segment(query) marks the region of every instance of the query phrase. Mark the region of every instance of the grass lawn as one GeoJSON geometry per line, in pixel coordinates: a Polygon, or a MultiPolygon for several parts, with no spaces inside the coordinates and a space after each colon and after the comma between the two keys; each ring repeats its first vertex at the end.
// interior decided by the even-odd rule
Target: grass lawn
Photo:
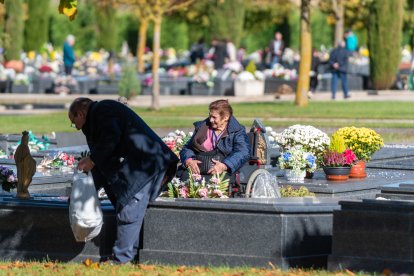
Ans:
{"type": "MultiPolygon", "coordinates": [[[[296,107],[292,102],[277,102],[232,104],[236,118],[245,125],[249,126],[254,118],[260,118],[266,125],[278,129],[282,129],[294,124],[307,124],[320,128],[329,133],[338,128],[346,126],[369,127],[374,129],[383,136],[386,143],[400,142],[409,143],[414,143],[414,113],[413,102],[344,102],[312,102],[305,108],[296,107]]],[[[155,111],[141,108],[133,108],[152,128],[178,129],[192,129],[192,122],[208,117],[208,105],[193,105],[191,106],[176,106],[155,111]]],[[[58,112],[53,114],[0,116],[0,133],[19,133],[23,130],[31,130],[37,134],[48,134],[52,132],[68,132],[76,130],[70,128],[70,123],[67,117],[67,112],[58,112]]]]}
{"type": "Polygon", "coordinates": [[[313,270],[291,269],[283,271],[275,267],[266,269],[262,268],[240,267],[242,268],[214,267],[202,267],[198,266],[194,267],[180,266],[166,266],[141,264],[135,265],[130,264],[121,266],[113,266],[106,264],[93,263],[85,261],[84,263],[64,263],[42,262],[0,262],[0,274],[3,275],[98,275],[174,275],[229,275],[233,276],[249,275],[288,276],[295,275],[299,276],[324,275],[369,275],[369,274],[347,271],[329,272],[322,270],[313,270]]]}

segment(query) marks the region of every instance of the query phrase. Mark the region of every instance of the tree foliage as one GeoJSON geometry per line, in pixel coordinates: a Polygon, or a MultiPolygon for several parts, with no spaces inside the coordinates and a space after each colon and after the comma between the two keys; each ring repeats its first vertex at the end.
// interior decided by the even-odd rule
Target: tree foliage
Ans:
{"type": "Polygon", "coordinates": [[[23,45],[24,20],[24,15],[23,0],[12,0],[14,1],[9,1],[5,3],[6,9],[6,13],[5,32],[10,39],[12,43],[5,45],[5,56],[6,60],[20,60],[20,52],[22,51],[23,45]]]}
{"type": "Polygon", "coordinates": [[[24,47],[25,51],[29,51],[33,50],[36,51],[40,49],[48,40],[49,16],[49,0],[27,0],[28,8],[28,18],[25,23],[24,32],[24,47]]]}
{"type": "Polygon", "coordinates": [[[213,3],[209,7],[210,29],[210,33],[214,35],[215,38],[224,40],[227,39],[233,42],[236,46],[239,45],[243,30],[245,7],[243,0],[227,0],[223,1],[217,0],[219,1],[212,1],[213,3]]]}
{"type": "Polygon", "coordinates": [[[392,1],[384,0],[375,0],[370,6],[370,11],[368,35],[368,45],[370,53],[370,69],[373,86],[377,89],[387,89],[393,84],[400,60],[401,56],[400,50],[401,42],[402,21],[403,13],[403,6],[404,0],[396,0],[392,1]]]}
{"type": "Polygon", "coordinates": [[[115,0],[110,0],[104,1],[94,0],[95,10],[95,15],[97,27],[97,48],[102,48],[106,50],[111,51],[115,50],[117,42],[117,38],[116,9],[115,10],[116,4],[115,0]]]}

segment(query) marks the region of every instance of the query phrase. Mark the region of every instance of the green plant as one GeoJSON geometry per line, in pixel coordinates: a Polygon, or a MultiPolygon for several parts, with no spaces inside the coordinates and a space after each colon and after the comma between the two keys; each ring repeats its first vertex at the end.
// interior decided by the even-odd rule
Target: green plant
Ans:
{"type": "Polygon", "coordinates": [[[139,79],[137,78],[136,69],[130,64],[128,64],[123,67],[121,78],[119,84],[119,95],[129,99],[134,96],[139,95],[141,91],[141,85],[139,79]]]}
{"type": "Polygon", "coordinates": [[[302,186],[298,187],[300,188],[295,188],[289,185],[287,186],[283,186],[280,190],[282,198],[283,197],[298,197],[311,196],[315,196],[315,194],[314,193],[309,191],[306,187],[302,186]]]}
{"type": "Polygon", "coordinates": [[[370,9],[369,23],[368,30],[368,45],[370,56],[370,72],[373,85],[375,89],[387,89],[393,84],[399,64],[401,57],[402,23],[403,19],[404,3],[406,1],[400,0],[391,1],[387,0],[377,0],[371,2],[370,9]]]}
{"type": "Polygon", "coordinates": [[[249,72],[254,75],[255,75],[255,73],[257,69],[255,64],[253,60],[250,60],[248,64],[245,69],[245,71],[249,72]]]}
{"type": "Polygon", "coordinates": [[[329,149],[338,153],[342,153],[344,152],[346,148],[344,138],[336,133],[334,133],[331,138],[330,143],[329,149]]]}
{"type": "Polygon", "coordinates": [[[23,0],[16,0],[12,1],[8,1],[6,5],[5,4],[7,17],[5,24],[5,33],[8,34],[12,43],[8,44],[4,50],[6,60],[20,60],[20,52],[22,51],[23,45],[24,20],[24,15],[23,0]]]}

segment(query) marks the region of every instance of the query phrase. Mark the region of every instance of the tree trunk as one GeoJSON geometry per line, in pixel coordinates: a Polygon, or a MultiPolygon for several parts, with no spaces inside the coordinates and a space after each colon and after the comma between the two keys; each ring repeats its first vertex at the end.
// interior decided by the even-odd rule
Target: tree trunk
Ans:
{"type": "Polygon", "coordinates": [[[146,42],[146,35],[148,27],[148,19],[146,18],[141,18],[140,20],[139,33],[139,38],[137,52],[137,61],[138,67],[137,69],[139,73],[143,73],[145,69],[144,54],[146,42]]]}
{"type": "Polygon", "coordinates": [[[152,100],[151,109],[158,110],[160,109],[159,95],[160,93],[159,74],[158,74],[160,62],[160,45],[161,25],[162,19],[160,15],[159,15],[155,18],[154,22],[153,47],[153,58],[152,71],[153,81],[152,96],[152,100]]]}
{"type": "Polygon", "coordinates": [[[309,79],[310,80],[309,76],[311,65],[312,46],[311,35],[310,12],[310,0],[301,0],[301,20],[300,27],[301,25],[300,36],[300,56],[301,56],[299,68],[299,77],[297,87],[295,102],[296,106],[306,106],[308,103],[309,79]]]}
{"type": "Polygon", "coordinates": [[[342,0],[332,0],[332,4],[333,10],[335,14],[335,18],[336,22],[335,23],[335,42],[334,46],[336,47],[344,38],[343,39],[344,29],[344,9],[343,5],[342,0]]]}

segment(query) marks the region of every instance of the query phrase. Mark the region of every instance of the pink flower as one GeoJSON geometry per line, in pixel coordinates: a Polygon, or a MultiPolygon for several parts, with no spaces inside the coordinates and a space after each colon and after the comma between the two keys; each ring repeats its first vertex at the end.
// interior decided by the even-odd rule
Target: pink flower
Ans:
{"type": "Polygon", "coordinates": [[[216,185],[219,184],[219,179],[216,177],[212,177],[210,180],[210,182],[216,184],[216,185]]]}
{"type": "Polygon", "coordinates": [[[345,158],[347,164],[350,165],[357,160],[357,158],[353,151],[350,149],[346,149],[343,154],[345,158]]]}
{"type": "Polygon", "coordinates": [[[176,142],[174,141],[165,141],[165,143],[168,147],[169,149],[174,150],[174,149],[176,146],[176,142]]]}
{"type": "Polygon", "coordinates": [[[216,189],[216,190],[213,191],[213,194],[220,198],[224,196],[223,195],[222,191],[216,189]]]}
{"type": "Polygon", "coordinates": [[[197,181],[200,181],[202,178],[203,177],[199,174],[192,174],[192,178],[197,181]]]}
{"type": "Polygon", "coordinates": [[[69,157],[66,153],[62,153],[59,157],[61,160],[66,161],[70,158],[69,157]]]}
{"type": "Polygon", "coordinates": [[[188,198],[189,194],[189,190],[187,186],[185,186],[179,189],[179,193],[182,198],[188,198]]]}
{"type": "Polygon", "coordinates": [[[9,175],[7,179],[8,182],[15,182],[16,181],[16,177],[12,174],[13,175],[9,175]]]}
{"type": "Polygon", "coordinates": [[[207,198],[208,196],[208,189],[206,188],[201,188],[198,193],[200,194],[198,195],[202,198],[207,198]]]}

